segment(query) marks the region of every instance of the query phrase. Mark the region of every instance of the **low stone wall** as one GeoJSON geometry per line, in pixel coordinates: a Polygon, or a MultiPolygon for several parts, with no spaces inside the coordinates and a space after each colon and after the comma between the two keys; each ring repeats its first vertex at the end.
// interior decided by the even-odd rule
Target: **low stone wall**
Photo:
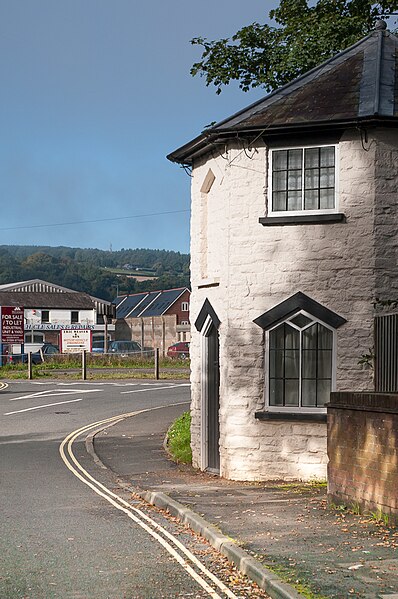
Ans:
{"type": "Polygon", "coordinates": [[[328,406],[328,493],[330,500],[336,503],[358,504],[365,510],[380,510],[385,513],[394,515],[395,520],[398,516],[398,394],[336,392],[331,394],[331,400],[328,406]]]}

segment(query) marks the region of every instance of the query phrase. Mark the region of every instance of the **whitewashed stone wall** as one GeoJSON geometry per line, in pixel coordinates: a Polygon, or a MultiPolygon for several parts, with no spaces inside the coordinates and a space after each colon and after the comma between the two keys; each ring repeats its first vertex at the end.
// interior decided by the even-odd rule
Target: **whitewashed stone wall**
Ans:
{"type": "MultiPolygon", "coordinates": [[[[326,425],[318,423],[267,422],[255,420],[254,413],[263,409],[267,374],[264,369],[264,332],[252,321],[299,290],[348,320],[337,332],[337,390],[366,390],[372,388],[371,374],[358,364],[359,357],[373,345],[373,299],[382,292],[387,294],[392,284],[397,285],[396,195],[398,164],[398,134],[384,132],[369,136],[365,149],[357,131],[349,130],[339,143],[339,211],[346,215],[347,223],[264,227],[257,220],[266,215],[267,193],[267,149],[259,143],[254,149],[243,151],[242,145],[231,146],[220,156],[209,157],[194,165],[192,185],[191,254],[192,285],[191,322],[195,320],[206,298],[210,301],[220,320],[220,430],[221,476],[237,480],[297,479],[326,478],[326,425]],[[203,184],[210,168],[216,177],[209,191],[203,193],[203,184]],[[383,251],[385,245],[388,249],[386,257],[383,251]]],[[[192,444],[194,465],[200,468],[201,344],[200,335],[193,327],[191,344],[192,392],[192,444]]]]}

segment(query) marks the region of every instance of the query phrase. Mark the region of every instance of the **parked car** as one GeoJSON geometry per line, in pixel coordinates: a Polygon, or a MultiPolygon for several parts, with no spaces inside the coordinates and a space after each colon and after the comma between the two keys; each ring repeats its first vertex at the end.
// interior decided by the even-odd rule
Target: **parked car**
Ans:
{"type": "Polygon", "coordinates": [[[104,340],[94,340],[92,343],[92,353],[104,353],[104,340]]]}
{"type": "Polygon", "coordinates": [[[167,356],[173,358],[177,358],[184,359],[189,358],[190,355],[189,342],[177,342],[168,348],[167,352],[167,356]]]}
{"type": "Polygon", "coordinates": [[[118,340],[116,341],[111,341],[108,346],[108,353],[114,353],[122,355],[126,355],[134,353],[141,352],[141,348],[140,344],[134,341],[128,340],[118,340]]]}
{"type": "MultiPolygon", "coordinates": [[[[32,363],[37,364],[42,363],[44,356],[49,356],[59,354],[59,347],[53,344],[49,343],[44,343],[41,349],[35,352],[32,352],[32,363]]],[[[18,363],[28,363],[28,356],[27,352],[22,354],[12,354],[8,356],[8,362],[13,364],[18,363]]]]}

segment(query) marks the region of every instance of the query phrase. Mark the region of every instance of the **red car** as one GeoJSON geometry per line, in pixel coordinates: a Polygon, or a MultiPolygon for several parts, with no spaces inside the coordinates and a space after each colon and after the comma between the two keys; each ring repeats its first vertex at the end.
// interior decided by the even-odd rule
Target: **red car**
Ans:
{"type": "Polygon", "coordinates": [[[184,359],[189,358],[189,342],[178,342],[169,347],[167,351],[167,356],[173,358],[177,358],[184,359]]]}

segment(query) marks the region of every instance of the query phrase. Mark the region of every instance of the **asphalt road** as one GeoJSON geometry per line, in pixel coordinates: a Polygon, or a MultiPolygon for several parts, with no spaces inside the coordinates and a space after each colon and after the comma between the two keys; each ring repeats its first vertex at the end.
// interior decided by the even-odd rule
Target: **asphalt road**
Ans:
{"type": "MultiPolygon", "coordinates": [[[[114,480],[107,471],[99,473],[84,446],[85,431],[69,446],[65,444],[65,462],[60,457],[60,443],[72,432],[86,425],[124,413],[174,404],[182,404],[175,411],[185,410],[189,399],[189,388],[186,382],[58,382],[14,382],[0,392],[0,496],[1,514],[0,557],[0,599],[117,599],[171,597],[222,597],[235,595],[211,590],[201,583],[204,576],[199,570],[194,577],[184,559],[180,560],[162,543],[135,521],[131,510],[117,508],[102,494],[71,470],[80,468],[100,480],[104,487],[117,491],[114,480]]],[[[193,542],[191,536],[160,516],[164,524],[188,546],[193,542]]],[[[159,410],[153,410],[154,419],[159,410]]]]}

